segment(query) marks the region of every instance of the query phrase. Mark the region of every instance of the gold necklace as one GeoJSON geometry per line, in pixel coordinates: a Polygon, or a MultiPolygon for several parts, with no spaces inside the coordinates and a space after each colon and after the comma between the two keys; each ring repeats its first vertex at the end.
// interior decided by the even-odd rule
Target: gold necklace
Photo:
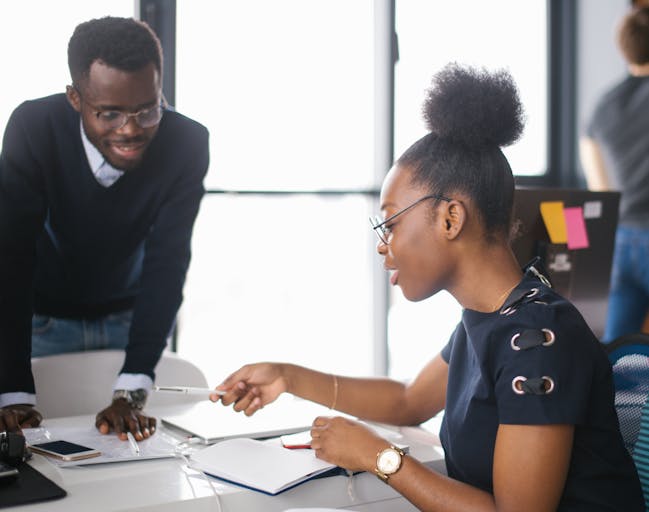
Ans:
{"type": "Polygon", "coordinates": [[[515,284],[501,295],[498,298],[494,305],[493,307],[492,305],[491,311],[495,311],[496,310],[501,306],[503,301],[516,287],[518,283],[515,284]]]}

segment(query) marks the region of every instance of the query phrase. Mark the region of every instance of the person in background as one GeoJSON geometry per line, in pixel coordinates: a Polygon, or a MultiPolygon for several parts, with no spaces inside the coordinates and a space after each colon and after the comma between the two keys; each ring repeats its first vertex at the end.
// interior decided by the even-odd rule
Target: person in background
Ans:
{"type": "Polygon", "coordinates": [[[216,388],[225,392],[220,401],[250,416],[286,391],[366,420],[398,425],[417,425],[445,410],[440,436],[445,453],[447,476],[435,472],[361,424],[344,417],[317,417],[311,428],[312,445],[317,457],[352,471],[366,471],[374,473],[421,510],[452,511],[643,511],[644,502],[634,464],[623,444],[614,407],[611,368],[601,346],[575,307],[542,283],[535,268],[522,272],[509,245],[514,191],[514,175],[500,148],[517,140],[522,130],[522,109],[511,75],[450,65],[436,75],[423,107],[429,133],[414,143],[396,162],[383,182],[380,200],[383,217],[372,222],[380,240],[377,247],[393,286],[399,286],[407,299],[418,302],[446,289],[464,306],[462,318],[446,347],[426,365],[411,383],[406,384],[385,378],[357,378],[337,376],[286,363],[245,364],[216,388]]]}
{"type": "Polygon", "coordinates": [[[606,326],[603,341],[610,342],[622,335],[641,331],[649,309],[649,117],[646,113],[649,109],[649,6],[632,10],[623,20],[618,35],[619,47],[628,65],[629,75],[604,95],[599,101],[580,141],[580,155],[589,188],[593,190],[619,190],[621,194],[618,229],[616,234],[606,326]]]}
{"type": "Polygon", "coordinates": [[[125,362],[115,382],[112,402],[96,416],[96,425],[103,434],[113,430],[124,440],[128,430],[139,440],[155,432],[156,420],[141,413],[154,378],[154,370],[173,327],[190,259],[190,239],[204,189],[203,180],[209,164],[208,133],[204,126],[167,108],[162,92],[163,57],[159,40],[147,24],[128,18],[106,17],[79,24],[68,43],[68,60],[72,82],[65,93],[25,102],[15,109],[5,129],[0,163],[0,431],[37,426],[41,421],[29,358],[69,352],[100,349],[125,349],[125,362]]]}

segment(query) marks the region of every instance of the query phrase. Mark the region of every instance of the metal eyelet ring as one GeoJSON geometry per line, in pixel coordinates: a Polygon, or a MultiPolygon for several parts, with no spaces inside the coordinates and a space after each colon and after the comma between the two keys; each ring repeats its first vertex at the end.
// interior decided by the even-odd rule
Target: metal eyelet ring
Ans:
{"type": "Polygon", "coordinates": [[[532,288],[526,295],[525,293],[525,298],[531,298],[535,296],[539,293],[539,289],[537,288],[532,288]]]}
{"type": "Polygon", "coordinates": [[[553,379],[548,376],[543,376],[542,379],[547,383],[549,383],[549,387],[545,390],[545,395],[550,394],[553,390],[555,386],[553,379]]]}
{"type": "MultiPolygon", "coordinates": [[[[522,395],[526,393],[524,389],[518,389],[517,384],[524,382],[528,380],[525,376],[516,376],[512,381],[512,387],[513,391],[517,394],[522,395]]],[[[543,391],[545,395],[549,394],[553,391],[555,386],[554,382],[552,378],[548,376],[541,377],[548,387],[543,391]]]]}
{"type": "Polygon", "coordinates": [[[512,388],[515,393],[521,395],[526,393],[523,389],[519,389],[516,385],[520,382],[524,382],[528,379],[527,378],[523,376],[516,376],[512,381],[512,388]]]}
{"type": "MultiPolygon", "coordinates": [[[[516,312],[517,310],[516,306],[520,303],[520,299],[512,305],[504,309],[499,312],[499,314],[508,316],[516,312]]],[[[533,288],[522,297],[527,299],[531,298],[535,296],[539,293],[539,288],[533,288]]]]}
{"type": "Polygon", "coordinates": [[[541,329],[545,334],[549,335],[549,340],[548,340],[541,345],[545,346],[549,346],[553,344],[556,338],[556,337],[553,331],[549,329],[545,328],[541,329]]]}
{"type": "Polygon", "coordinates": [[[518,334],[513,335],[510,342],[511,348],[516,351],[520,351],[521,350],[520,348],[515,342],[518,338],[520,335],[520,333],[516,333],[518,334]]]}

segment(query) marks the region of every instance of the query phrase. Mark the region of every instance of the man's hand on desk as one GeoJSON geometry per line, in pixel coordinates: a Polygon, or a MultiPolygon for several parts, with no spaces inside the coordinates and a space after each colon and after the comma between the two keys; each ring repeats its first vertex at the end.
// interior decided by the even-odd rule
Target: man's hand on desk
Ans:
{"type": "Polygon", "coordinates": [[[150,437],[156,431],[156,418],[145,416],[139,408],[134,407],[124,399],[121,398],[113,400],[112,404],[97,414],[96,419],[96,428],[103,434],[107,434],[113,430],[121,440],[126,441],[127,437],[126,432],[130,431],[137,441],[150,437]]]}
{"type": "Polygon", "coordinates": [[[0,408],[0,432],[4,431],[13,432],[19,431],[23,428],[37,427],[42,422],[42,416],[33,406],[24,404],[17,404],[0,408]]]}

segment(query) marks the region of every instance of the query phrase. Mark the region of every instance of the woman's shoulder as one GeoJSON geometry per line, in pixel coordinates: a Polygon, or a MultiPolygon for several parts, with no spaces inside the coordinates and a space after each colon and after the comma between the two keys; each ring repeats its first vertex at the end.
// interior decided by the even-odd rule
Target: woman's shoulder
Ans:
{"type": "Polygon", "coordinates": [[[489,337],[489,345],[492,350],[516,351],[529,350],[537,346],[547,347],[557,345],[553,351],[583,353],[601,349],[599,341],[575,306],[551,288],[540,282],[530,282],[528,286],[519,286],[506,302],[498,313],[489,337]]]}

